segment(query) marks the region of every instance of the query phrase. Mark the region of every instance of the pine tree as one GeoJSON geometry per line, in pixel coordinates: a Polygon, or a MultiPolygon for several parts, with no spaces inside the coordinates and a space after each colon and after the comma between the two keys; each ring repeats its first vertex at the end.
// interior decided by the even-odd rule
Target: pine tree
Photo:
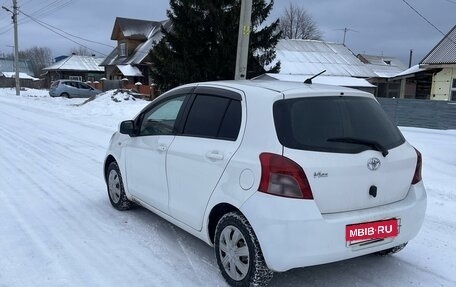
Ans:
{"type": "MultiPolygon", "coordinates": [[[[167,15],[171,22],[171,28],[168,32],[162,27],[163,37],[156,45],[151,52],[152,67],[152,76],[156,84],[160,86],[163,91],[185,83],[214,80],[227,80],[234,79],[240,8],[240,0],[170,0],[170,10],[167,11],[167,15]]],[[[277,72],[280,68],[280,63],[274,63],[275,55],[275,47],[280,37],[278,33],[278,19],[271,24],[260,29],[261,24],[266,20],[272,9],[274,1],[272,0],[268,3],[264,0],[253,0],[252,15],[252,32],[250,38],[250,44],[247,76],[250,78],[266,72],[277,72]]]]}

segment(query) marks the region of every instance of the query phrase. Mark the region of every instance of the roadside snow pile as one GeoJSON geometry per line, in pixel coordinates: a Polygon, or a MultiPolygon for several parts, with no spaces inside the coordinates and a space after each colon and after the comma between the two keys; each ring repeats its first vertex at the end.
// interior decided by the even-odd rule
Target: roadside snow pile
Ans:
{"type": "Polygon", "coordinates": [[[15,95],[15,89],[7,88],[0,88],[0,101],[8,102],[15,105],[19,104],[34,109],[46,110],[50,114],[58,115],[63,114],[68,117],[92,123],[99,126],[106,127],[113,131],[118,128],[118,123],[123,120],[131,119],[150,102],[141,99],[137,99],[125,92],[120,92],[113,90],[102,93],[92,98],[79,98],[49,97],[49,90],[44,90],[28,89],[22,90],[19,97],[15,95]]]}
{"type": "Polygon", "coordinates": [[[136,101],[137,99],[133,96],[127,92],[119,90],[111,90],[97,95],[92,99],[94,100],[101,99],[105,100],[108,96],[110,97],[112,101],[119,103],[119,102],[132,101],[136,101]]]}
{"type": "Polygon", "coordinates": [[[87,116],[113,116],[121,120],[130,119],[150,102],[144,100],[135,98],[131,95],[129,93],[116,90],[111,90],[97,95],[76,106],[76,108],[72,110],[72,115],[87,116]]]}
{"type": "MultiPolygon", "coordinates": [[[[20,92],[20,96],[23,97],[31,97],[35,98],[50,97],[49,95],[49,91],[47,90],[40,90],[36,89],[22,88],[20,92]]],[[[0,88],[0,93],[1,95],[10,96],[16,96],[16,92],[15,88],[2,88],[1,90],[0,88]]]]}
{"type": "Polygon", "coordinates": [[[117,91],[116,92],[115,91],[111,97],[111,99],[115,102],[120,102],[132,100],[130,101],[136,101],[136,98],[129,94],[125,92],[117,91]]]}

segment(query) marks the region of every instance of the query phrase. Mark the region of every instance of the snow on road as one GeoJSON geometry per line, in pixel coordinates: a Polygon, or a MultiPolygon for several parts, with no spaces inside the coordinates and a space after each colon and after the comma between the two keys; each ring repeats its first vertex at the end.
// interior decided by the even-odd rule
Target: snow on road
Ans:
{"type": "MultiPolygon", "coordinates": [[[[104,94],[83,106],[84,99],[49,98],[46,91],[29,90],[16,97],[11,89],[0,89],[0,286],[225,286],[224,280],[219,274],[212,248],[146,210],[138,207],[126,212],[120,212],[111,207],[107,195],[102,172],[103,158],[111,135],[120,120],[132,118],[147,102],[133,99],[123,94],[114,95],[120,102],[111,101],[112,93],[104,94]]],[[[401,253],[390,257],[367,256],[326,265],[297,269],[275,275],[271,286],[386,286],[456,286],[456,160],[456,131],[443,131],[409,128],[401,128],[407,139],[423,153],[424,163],[423,177],[428,191],[428,211],[422,231],[401,253]]]]}

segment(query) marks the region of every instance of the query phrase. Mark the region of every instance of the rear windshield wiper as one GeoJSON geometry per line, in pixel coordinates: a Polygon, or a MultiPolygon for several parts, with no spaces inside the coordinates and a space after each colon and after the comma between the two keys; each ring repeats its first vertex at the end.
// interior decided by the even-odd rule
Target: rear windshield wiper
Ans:
{"type": "Polygon", "coordinates": [[[327,141],[332,142],[338,142],[356,144],[364,145],[373,148],[373,149],[381,152],[384,157],[386,157],[387,156],[389,152],[388,151],[384,146],[379,143],[378,142],[364,139],[353,138],[349,137],[342,137],[338,138],[333,138],[327,139],[327,141]]]}

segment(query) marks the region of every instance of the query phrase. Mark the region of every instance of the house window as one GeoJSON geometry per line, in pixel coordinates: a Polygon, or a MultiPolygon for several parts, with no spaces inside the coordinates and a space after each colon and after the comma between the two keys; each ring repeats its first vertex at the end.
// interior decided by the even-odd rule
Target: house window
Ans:
{"type": "Polygon", "coordinates": [[[452,86],[451,97],[451,101],[456,101],[456,79],[453,79],[452,86]]]}
{"type": "Polygon", "coordinates": [[[70,81],[71,80],[82,81],[82,76],[69,76],[70,81]]]}
{"type": "Polygon", "coordinates": [[[126,43],[119,43],[118,48],[118,56],[121,57],[126,57],[127,55],[127,48],[126,43]]]}

